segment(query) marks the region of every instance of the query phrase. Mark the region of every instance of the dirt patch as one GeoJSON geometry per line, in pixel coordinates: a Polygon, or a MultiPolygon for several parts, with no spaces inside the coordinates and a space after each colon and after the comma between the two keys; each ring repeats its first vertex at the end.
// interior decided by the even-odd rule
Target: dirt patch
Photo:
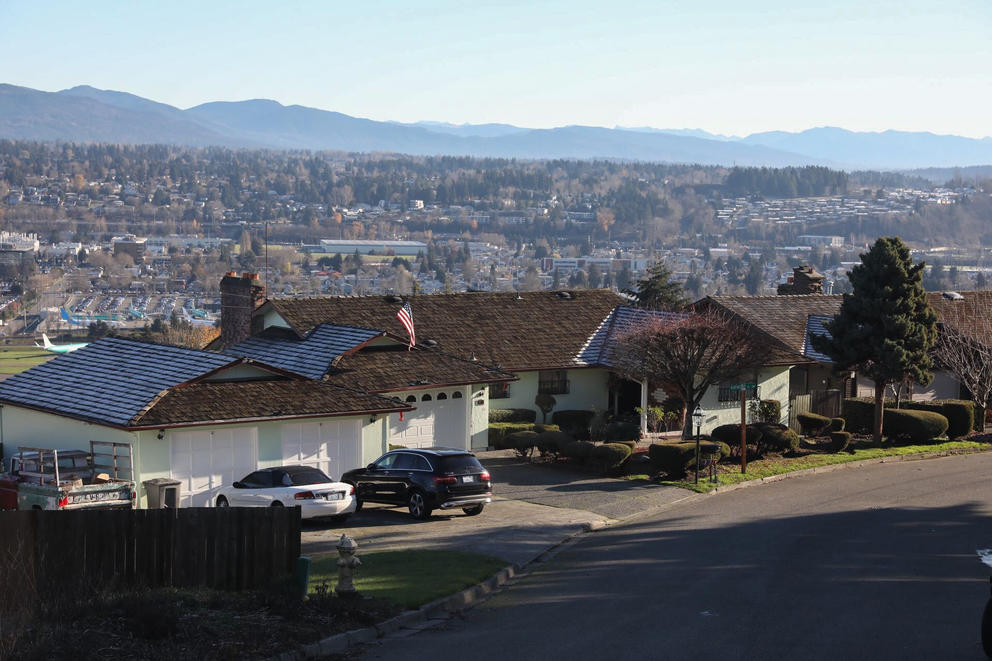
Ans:
{"type": "Polygon", "coordinates": [[[33,623],[17,632],[4,631],[0,638],[0,659],[53,660],[105,659],[111,657],[169,661],[197,660],[264,659],[344,631],[367,627],[400,613],[402,608],[383,600],[357,598],[340,599],[332,595],[318,594],[303,602],[282,591],[236,593],[200,590],[174,590],[168,589],[102,596],[53,608],[49,606],[35,618],[33,623]]]}

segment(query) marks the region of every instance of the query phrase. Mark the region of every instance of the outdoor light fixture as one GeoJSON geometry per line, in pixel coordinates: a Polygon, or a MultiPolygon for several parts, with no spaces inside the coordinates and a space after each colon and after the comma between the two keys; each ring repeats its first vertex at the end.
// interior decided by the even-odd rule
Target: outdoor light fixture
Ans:
{"type": "Polygon", "coordinates": [[[692,416],[696,426],[695,447],[695,462],[696,466],[694,482],[698,484],[698,482],[700,455],[700,434],[701,426],[705,413],[701,406],[697,405],[696,409],[693,411],[692,416]]]}

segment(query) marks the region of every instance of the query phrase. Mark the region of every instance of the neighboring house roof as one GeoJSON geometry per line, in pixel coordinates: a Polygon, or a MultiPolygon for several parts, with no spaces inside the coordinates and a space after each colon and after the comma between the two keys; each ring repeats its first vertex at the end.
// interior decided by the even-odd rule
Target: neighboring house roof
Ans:
{"type": "Polygon", "coordinates": [[[411,305],[418,343],[437,342],[436,347],[445,353],[467,359],[474,356],[481,362],[512,371],[577,367],[575,358],[614,308],[625,300],[610,290],[594,289],[563,292],[474,292],[414,296],[404,299],[394,296],[344,297],[298,299],[270,299],[256,314],[275,311],[303,338],[319,324],[328,323],[383,330],[399,337],[406,337],[406,332],[395,315],[407,300],[411,305]]]}
{"type": "Polygon", "coordinates": [[[150,428],[180,425],[218,423],[249,420],[377,414],[412,410],[412,407],[395,399],[364,393],[351,389],[318,381],[300,380],[283,380],[279,381],[213,382],[201,382],[171,389],[132,423],[131,427],[150,428]]]}
{"type": "Polygon", "coordinates": [[[449,355],[435,350],[417,347],[408,351],[406,346],[397,345],[393,347],[372,347],[347,354],[337,360],[325,379],[329,382],[356,388],[368,392],[386,392],[517,380],[515,375],[481,363],[449,355]]]}
{"type": "Polygon", "coordinates": [[[47,362],[0,382],[0,401],[32,407],[103,424],[126,427],[151,402],[169,388],[192,380],[239,361],[229,356],[179,347],[154,344],[119,338],[104,338],[70,353],[61,355],[47,362]]]}
{"type": "Polygon", "coordinates": [[[814,295],[745,296],[710,296],[696,305],[709,303],[740,318],[774,340],[778,346],[773,347],[771,360],[776,363],[799,363],[811,361],[805,355],[807,321],[810,315],[833,316],[840,310],[842,295],[814,295]]]}
{"type": "Polygon", "coordinates": [[[271,328],[259,335],[254,336],[224,351],[227,355],[252,358],[267,364],[297,373],[312,379],[320,379],[327,371],[334,360],[375,338],[383,335],[383,331],[330,324],[321,324],[311,330],[303,340],[294,333],[280,332],[279,328],[271,328]]]}
{"type": "Polygon", "coordinates": [[[932,292],[928,294],[929,301],[937,315],[940,324],[952,326],[965,335],[986,346],[992,346],[992,291],[963,291],[961,292],[932,292]]]}
{"type": "Polygon", "coordinates": [[[636,308],[628,306],[619,306],[614,308],[581,349],[575,357],[576,365],[597,365],[612,366],[612,354],[619,338],[644,324],[659,321],[676,321],[686,318],[687,314],[636,308]]]}

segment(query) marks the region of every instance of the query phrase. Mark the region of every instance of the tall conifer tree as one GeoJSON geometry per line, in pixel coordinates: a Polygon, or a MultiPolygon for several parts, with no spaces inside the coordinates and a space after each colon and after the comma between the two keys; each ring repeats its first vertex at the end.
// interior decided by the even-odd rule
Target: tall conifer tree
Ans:
{"type": "Polygon", "coordinates": [[[933,364],[929,352],[936,339],[936,316],[929,304],[922,282],[924,263],[914,264],[907,246],[897,237],[883,237],[876,240],[868,252],[861,255],[862,263],[854,267],[848,275],[854,292],[844,295],[840,311],[827,326],[832,337],[812,336],[813,347],[827,354],[838,366],[855,369],[875,382],[875,414],[873,434],[876,443],[881,441],[885,389],[887,385],[907,378],[924,385],[930,382],[933,364]]]}

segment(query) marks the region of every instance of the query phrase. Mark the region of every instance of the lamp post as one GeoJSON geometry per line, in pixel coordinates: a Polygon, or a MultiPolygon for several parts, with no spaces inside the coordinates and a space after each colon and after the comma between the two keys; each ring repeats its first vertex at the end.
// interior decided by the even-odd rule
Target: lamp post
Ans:
{"type": "Polygon", "coordinates": [[[701,425],[705,412],[698,404],[692,415],[693,420],[696,426],[695,447],[695,483],[698,483],[699,466],[700,456],[700,438],[701,425]]]}

